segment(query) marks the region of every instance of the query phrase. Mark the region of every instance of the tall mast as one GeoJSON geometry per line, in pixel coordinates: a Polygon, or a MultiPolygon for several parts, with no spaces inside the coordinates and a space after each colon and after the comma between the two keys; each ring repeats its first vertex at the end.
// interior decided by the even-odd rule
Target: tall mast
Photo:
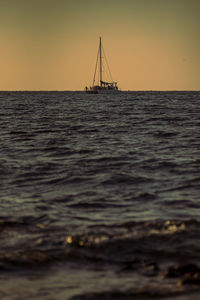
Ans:
{"type": "Polygon", "coordinates": [[[99,48],[100,58],[100,86],[102,86],[102,51],[101,40],[101,36],[100,38],[99,48]]]}

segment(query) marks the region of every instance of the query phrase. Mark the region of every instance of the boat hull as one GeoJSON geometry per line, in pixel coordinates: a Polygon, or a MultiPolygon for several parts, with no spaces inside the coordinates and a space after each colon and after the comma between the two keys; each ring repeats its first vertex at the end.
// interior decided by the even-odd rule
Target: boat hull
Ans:
{"type": "Polygon", "coordinates": [[[102,90],[94,91],[88,90],[90,91],[86,91],[86,93],[95,94],[117,94],[122,92],[119,90],[102,90]]]}
{"type": "Polygon", "coordinates": [[[122,91],[116,90],[100,90],[96,93],[101,94],[117,94],[121,92],[122,91]]]}

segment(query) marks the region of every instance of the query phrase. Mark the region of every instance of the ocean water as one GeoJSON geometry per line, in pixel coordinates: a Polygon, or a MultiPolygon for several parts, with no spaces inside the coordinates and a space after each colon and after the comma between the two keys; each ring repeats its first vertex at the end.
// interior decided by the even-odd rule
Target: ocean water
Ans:
{"type": "Polygon", "coordinates": [[[93,300],[108,299],[122,300],[135,299],[160,299],[195,300],[200,299],[200,92],[127,92],[110,95],[94,95],[81,92],[0,92],[0,284],[0,299],[15,300],[35,299],[40,300],[93,300]]]}

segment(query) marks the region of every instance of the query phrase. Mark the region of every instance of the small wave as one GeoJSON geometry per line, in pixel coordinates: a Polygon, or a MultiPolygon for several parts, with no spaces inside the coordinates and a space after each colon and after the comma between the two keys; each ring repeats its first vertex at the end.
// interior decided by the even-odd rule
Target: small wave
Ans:
{"type": "Polygon", "coordinates": [[[103,180],[103,184],[109,185],[122,184],[138,184],[146,182],[151,182],[152,179],[147,177],[127,175],[128,174],[116,174],[114,175],[113,175],[108,179],[104,181],[103,180]]]}
{"type": "Polygon", "coordinates": [[[69,253],[74,253],[75,248],[77,254],[91,260],[98,259],[105,263],[108,262],[116,264],[131,262],[135,257],[141,261],[145,259],[150,260],[155,260],[159,262],[168,261],[169,257],[175,260],[181,257],[191,260],[195,257],[200,257],[199,254],[200,249],[198,244],[194,245],[194,240],[198,240],[199,228],[199,221],[193,220],[182,222],[169,220],[164,223],[160,221],[150,222],[129,222],[118,225],[118,228],[129,230],[117,234],[115,229],[112,235],[112,231],[108,233],[105,226],[104,229],[106,231],[97,234],[93,233],[88,233],[84,235],[78,236],[69,235],[66,239],[66,245],[70,246],[69,253]],[[191,236],[193,241],[191,246],[189,240],[190,241],[191,236]],[[181,248],[181,253],[178,252],[181,248]]]}
{"type": "Polygon", "coordinates": [[[154,136],[158,138],[169,138],[177,136],[178,132],[164,131],[159,131],[155,133],[154,132],[154,136]]]}
{"type": "Polygon", "coordinates": [[[167,296],[167,299],[182,299],[178,297],[184,296],[183,297],[184,300],[186,296],[188,300],[192,293],[193,300],[194,299],[198,299],[198,294],[199,290],[190,288],[188,289],[181,287],[178,284],[169,286],[170,285],[164,284],[155,286],[155,284],[148,287],[139,288],[135,288],[130,290],[121,290],[116,288],[112,290],[108,291],[99,292],[93,291],[91,291],[87,293],[74,296],[69,299],[72,300],[100,300],[104,299],[109,300],[138,300],[145,299],[143,300],[154,299],[152,300],[159,299],[165,299],[167,296]]]}
{"type": "Polygon", "coordinates": [[[106,209],[118,207],[123,207],[123,205],[117,204],[107,203],[109,202],[105,201],[99,202],[95,201],[93,202],[82,202],[70,204],[69,203],[68,207],[82,209],[106,209]]]}
{"type": "Polygon", "coordinates": [[[167,201],[163,201],[163,205],[167,207],[179,207],[179,208],[183,207],[184,209],[188,208],[192,208],[199,209],[200,207],[200,203],[198,202],[196,202],[188,200],[179,200],[177,201],[173,200],[169,200],[167,201]]]}
{"type": "Polygon", "coordinates": [[[148,201],[152,201],[156,199],[157,197],[155,194],[151,193],[140,193],[138,196],[133,198],[135,202],[136,201],[142,201],[143,203],[148,201]]]}
{"type": "Polygon", "coordinates": [[[10,131],[9,133],[12,135],[25,135],[28,133],[26,131],[22,131],[18,130],[20,131],[10,131]]]}
{"type": "Polygon", "coordinates": [[[25,229],[32,228],[36,226],[38,228],[43,228],[52,221],[51,220],[47,215],[41,215],[37,217],[31,216],[32,215],[28,216],[25,216],[16,218],[14,217],[0,217],[0,233],[2,233],[4,229],[9,230],[7,229],[14,230],[19,230],[20,228],[25,229]]]}

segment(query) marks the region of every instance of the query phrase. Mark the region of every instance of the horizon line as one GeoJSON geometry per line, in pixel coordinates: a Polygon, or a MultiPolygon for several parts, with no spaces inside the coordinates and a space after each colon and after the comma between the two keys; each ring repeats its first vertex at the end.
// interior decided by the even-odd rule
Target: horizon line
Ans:
{"type": "MultiPolygon", "coordinates": [[[[85,91],[83,90],[58,90],[54,89],[50,90],[33,90],[29,89],[31,90],[0,90],[0,92],[84,92],[85,94],[85,91]]],[[[127,89],[129,90],[121,90],[121,92],[200,92],[200,90],[190,90],[185,89],[169,90],[137,90],[133,90],[127,89]]]]}

